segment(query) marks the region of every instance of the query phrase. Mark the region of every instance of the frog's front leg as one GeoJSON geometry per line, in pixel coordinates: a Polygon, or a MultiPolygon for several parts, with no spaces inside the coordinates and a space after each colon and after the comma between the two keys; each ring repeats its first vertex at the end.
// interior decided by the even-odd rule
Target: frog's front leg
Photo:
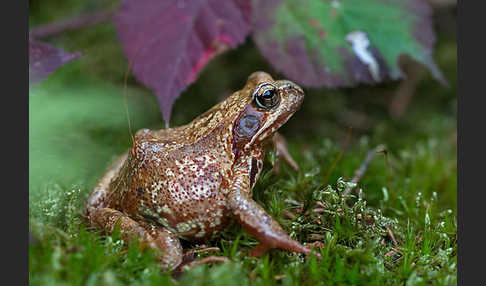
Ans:
{"type": "Polygon", "coordinates": [[[280,172],[280,158],[281,158],[296,171],[300,170],[298,165],[293,159],[288,151],[287,144],[285,139],[282,135],[277,132],[275,132],[272,138],[272,143],[276,153],[276,158],[274,164],[274,169],[277,174],[280,172]]]}
{"type": "Polygon", "coordinates": [[[255,237],[260,243],[252,252],[249,256],[262,256],[268,249],[275,248],[280,248],[288,251],[309,254],[310,250],[288,236],[275,219],[265,212],[263,208],[256,203],[253,199],[249,197],[248,193],[240,190],[233,190],[229,195],[229,204],[233,213],[237,219],[249,233],[255,237]]]}
{"type": "Polygon", "coordinates": [[[265,210],[252,199],[249,189],[249,181],[248,176],[241,175],[233,182],[231,190],[228,196],[228,203],[229,207],[236,218],[250,234],[254,236],[260,243],[250,254],[250,256],[262,256],[268,249],[275,248],[280,248],[288,251],[309,254],[310,250],[288,236],[275,219],[265,212],[265,210]]]}
{"type": "Polygon", "coordinates": [[[125,240],[132,241],[137,238],[142,242],[147,244],[151,248],[159,251],[160,255],[159,260],[164,270],[176,268],[182,261],[183,254],[183,250],[180,242],[176,235],[164,228],[143,222],[137,222],[121,212],[110,208],[97,208],[89,215],[90,224],[95,227],[102,229],[111,234],[114,230],[116,225],[118,225],[118,229],[125,240]]]}

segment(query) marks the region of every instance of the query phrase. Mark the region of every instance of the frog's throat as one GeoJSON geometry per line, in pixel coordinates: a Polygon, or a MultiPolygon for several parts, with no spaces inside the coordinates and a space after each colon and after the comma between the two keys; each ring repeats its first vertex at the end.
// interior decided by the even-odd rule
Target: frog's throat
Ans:
{"type": "Polygon", "coordinates": [[[266,139],[272,134],[276,132],[282,125],[286,123],[293,114],[293,112],[290,112],[284,119],[278,120],[278,115],[274,115],[271,119],[266,121],[264,125],[252,138],[244,147],[245,150],[251,149],[249,148],[258,142],[255,141],[261,142],[266,139]]]}

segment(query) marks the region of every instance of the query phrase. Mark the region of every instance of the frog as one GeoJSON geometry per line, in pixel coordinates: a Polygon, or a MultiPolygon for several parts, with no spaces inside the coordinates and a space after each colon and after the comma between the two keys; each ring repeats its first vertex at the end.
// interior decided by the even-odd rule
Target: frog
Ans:
{"type": "MultiPolygon", "coordinates": [[[[128,240],[139,239],[151,248],[158,250],[159,260],[164,269],[174,269],[181,265],[184,254],[181,241],[200,242],[214,237],[236,220],[259,242],[248,256],[260,257],[270,250],[276,248],[296,253],[310,254],[311,250],[290,237],[275,219],[252,199],[253,189],[262,171],[267,142],[278,135],[277,131],[300,107],[304,98],[304,90],[291,80],[274,80],[267,72],[259,71],[251,74],[243,87],[186,125],[158,130],[141,129],[135,133],[132,147],[117,159],[97,182],[85,203],[84,212],[90,226],[111,234],[117,229],[128,240]]],[[[281,153],[288,154],[284,147],[281,153]]],[[[291,165],[297,165],[290,158],[291,165]]]]}

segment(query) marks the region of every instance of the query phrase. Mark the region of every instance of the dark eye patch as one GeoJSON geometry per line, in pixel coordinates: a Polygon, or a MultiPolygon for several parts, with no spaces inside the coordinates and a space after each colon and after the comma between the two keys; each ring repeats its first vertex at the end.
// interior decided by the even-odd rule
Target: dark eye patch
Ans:
{"type": "Polygon", "coordinates": [[[253,136],[257,131],[259,127],[259,121],[258,117],[252,114],[248,114],[248,115],[242,117],[239,121],[239,123],[237,127],[237,134],[241,137],[243,137],[248,138],[253,136]]]}

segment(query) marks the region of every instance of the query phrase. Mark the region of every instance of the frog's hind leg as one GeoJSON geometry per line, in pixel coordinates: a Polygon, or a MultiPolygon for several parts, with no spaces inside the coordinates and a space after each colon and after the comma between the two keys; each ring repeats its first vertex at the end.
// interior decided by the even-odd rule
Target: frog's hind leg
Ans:
{"type": "Polygon", "coordinates": [[[105,199],[109,193],[109,185],[112,180],[115,179],[126,160],[128,156],[128,152],[118,158],[110,167],[106,173],[97,183],[92,193],[86,201],[84,213],[88,220],[90,225],[106,232],[112,234],[116,226],[124,239],[130,241],[137,238],[149,247],[160,252],[159,261],[164,269],[174,269],[182,262],[183,252],[179,239],[171,232],[162,227],[157,226],[143,222],[138,222],[129,217],[125,214],[115,209],[105,207],[105,199]]]}
{"type": "Polygon", "coordinates": [[[181,264],[183,256],[183,250],[180,242],[176,235],[164,228],[143,222],[137,222],[121,212],[110,208],[96,208],[90,215],[90,224],[95,227],[102,229],[108,233],[112,234],[116,226],[126,241],[132,241],[137,238],[149,247],[158,251],[159,257],[159,261],[162,266],[163,270],[172,270],[181,264]]]}
{"type": "Polygon", "coordinates": [[[90,213],[94,211],[95,209],[104,207],[103,205],[104,200],[108,193],[109,187],[110,182],[118,175],[119,171],[128,157],[128,151],[122,155],[114,162],[112,164],[108,169],[104,176],[98,180],[91,194],[86,201],[84,210],[83,215],[88,217],[90,213]]]}

